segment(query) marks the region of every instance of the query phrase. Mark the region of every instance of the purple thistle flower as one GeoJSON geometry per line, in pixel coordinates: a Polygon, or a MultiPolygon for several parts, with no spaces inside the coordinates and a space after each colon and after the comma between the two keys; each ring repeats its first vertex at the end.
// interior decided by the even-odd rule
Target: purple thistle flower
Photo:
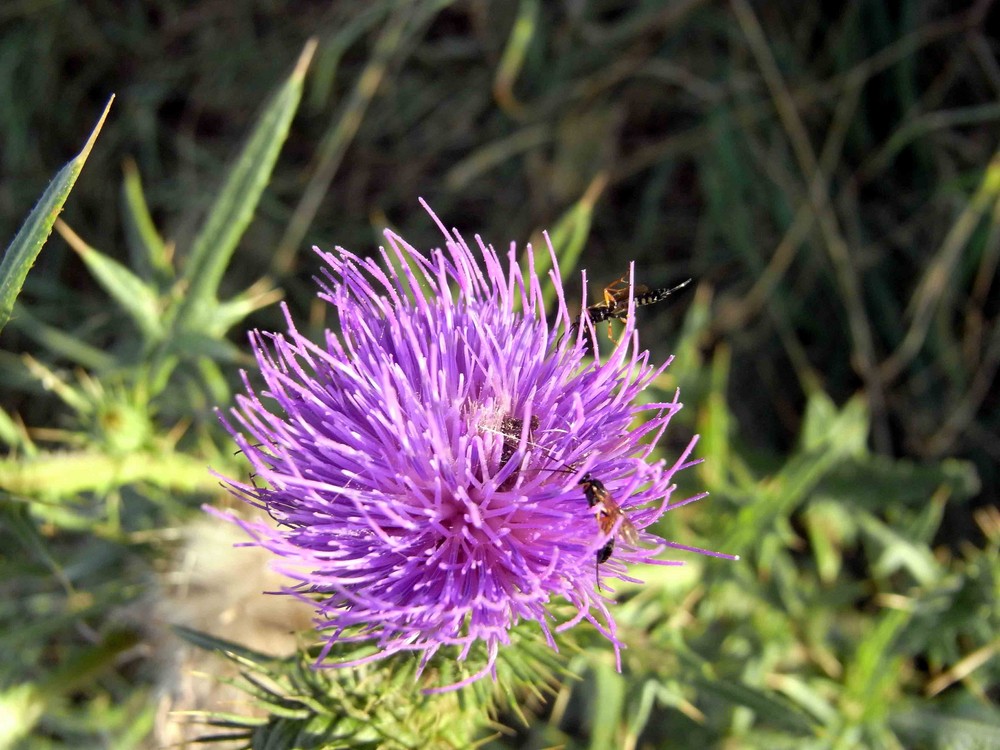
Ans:
{"type": "Polygon", "coordinates": [[[494,672],[499,647],[519,621],[536,621],[549,645],[556,648],[553,634],[587,620],[610,640],[621,662],[615,622],[598,579],[602,575],[630,581],[625,563],[682,564],[654,558],[667,547],[699,551],[659,539],[647,530],[665,512],[702,496],[671,503],[674,473],[692,464],[693,440],[671,465],[646,461],[680,401],[636,406],[633,400],[668,365],[652,366],[627,316],[622,342],[603,364],[585,355],[594,335],[592,326],[572,325],[551,245],[557,301],[556,325],[550,327],[529,246],[527,273],[519,269],[513,244],[504,263],[477,235],[475,254],[456,231],[451,233],[424,204],[444,235],[447,247],[424,255],[388,229],[381,264],[344,250],[317,252],[325,262],[318,295],[338,313],[340,329],[318,344],[301,336],[285,307],[288,334],[252,332],[251,339],[266,388],[258,392],[243,373],[247,392],[223,422],[253,466],[253,483],[227,482],[235,495],[266,511],[276,524],[237,520],[259,545],[278,555],[277,568],[299,583],[283,591],[307,599],[317,610],[317,626],[327,639],[318,662],[323,665],[337,640],[370,640],[377,650],[368,658],[331,665],[352,666],[405,650],[421,651],[420,669],[443,646],[458,646],[461,661],[478,641],[486,647],[487,664],[450,690],[494,672]],[[585,477],[599,480],[625,512],[637,535],[619,534],[624,516],[605,534],[596,521],[604,506],[588,507],[585,477]],[[568,601],[577,611],[567,622],[556,623],[549,605],[568,601]],[[598,554],[618,535],[611,557],[594,571],[598,554]],[[633,429],[636,414],[649,417],[633,429]]]}

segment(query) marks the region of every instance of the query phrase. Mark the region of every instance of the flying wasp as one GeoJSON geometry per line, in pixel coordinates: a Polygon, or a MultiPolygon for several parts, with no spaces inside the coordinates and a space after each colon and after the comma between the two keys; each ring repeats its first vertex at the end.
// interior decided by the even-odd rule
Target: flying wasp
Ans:
{"type": "MultiPolygon", "coordinates": [[[[630,285],[624,276],[603,289],[603,300],[586,308],[586,316],[594,325],[608,320],[608,337],[613,340],[611,320],[623,320],[627,317],[629,306],[629,293],[630,287],[636,308],[658,303],[691,284],[692,279],[688,279],[672,287],[653,289],[643,284],[630,285]]],[[[579,323],[574,323],[568,331],[571,336],[579,323]]]]}

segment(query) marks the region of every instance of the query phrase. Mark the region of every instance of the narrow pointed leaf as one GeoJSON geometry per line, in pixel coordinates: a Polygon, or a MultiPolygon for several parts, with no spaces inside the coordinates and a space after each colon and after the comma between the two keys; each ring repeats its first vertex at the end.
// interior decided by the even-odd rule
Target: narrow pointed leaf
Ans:
{"type": "Polygon", "coordinates": [[[778,694],[753,686],[738,682],[703,678],[696,679],[695,684],[706,693],[738,705],[752,709],[761,719],[775,726],[780,727],[794,734],[807,736],[813,733],[813,723],[810,717],[778,694]]]}
{"type": "Polygon", "coordinates": [[[514,83],[522,72],[533,40],[540,30],[539,18],[540,14],[540,5],[538,0],[521,0],[514,25],[509,36],[494,80],[493,89],[498,102],[507,112],[517,115],[523,112],[523,106],[516,99],[513,91],[514,83]]]}
{"type": "Polygon", "coordinates": [[[46,706],[46,700],[34,683],[23,683],[5,687],[0,693],[0,716],[5,717],[0,727],[0,747],[4,750],[21,746],[21,742],[27,738],[44,713],[46,706]]]}
{"type": "Polygon", "coordinates": [[[316,46],[315,40],[309,40],[292,74],[268,104],[246,144],[229,173],[221,191],[193,245],[183,276],[189,283],[189,288],[175,322],[177,328],[184,329],[200,323],[199,319],[213,309],[220,281],[240,238],[249,224],[262,194],[269,181],[275,162],[288,134],[291,122],[301,99],[304,75],[316,46]]]}
{"type": "Polygon", "coordinates": [[[108,631],[99,642],[67,657],[62,664],[48,672],[47,676],[39,683],[39,691],[43,698],[55,698],[69,695],[89,682],[95,675],[111,670],[123,652],[135,647],[141,641],[138,631],[123,628],[108,631]]]}
{"type": "Polygon", "coordinates": [[[892,725],[897,731],[906,747],[951,748],[992,748],[1000,747],[1000,713],[985,706],[975,715],[967,716],[946,714],[939,709],[928,706],[909,709],[891,718],[892,725]]]}
{"type": "Polygon", "coordinates": [[[93,408],[93,403],[86,393],[77,385],[70,384],[61,373],[28,354],[23,354],[21,358],[25,366],[43,390],[53,393],[78,414],[89,414],[93,408]]]}
{"type": "Polygon", "coordinates": [[[4,410],[0,408],[0,444],[10,447],[22,447],[24,444],[24,437],[12,417],[4,410]]]}
{"type": "Polygon", "coordinates": [[[281,660],[256,650],[250,649],[233,641],[226,640],[198,630],[177,624],[171,624],[171,629],[180,637],[199,648],[209,651],[216,651],[230,658],[238,656],[255,664],[275,664],[281,660]]]}
{"type": "Polygon", "coordinates": [[[600,664],[596,666],[595,676],[597,684],[595,704],[593,708],[590,747],[594,750],[616,746],[615,738],[621,719],[626,697],[626,687],[623,677],[606,664],[600,664]]]}
{"type": "Polygon", "coordinates": [[[66,359],[91,371],[105,372],[113,368],[116,361],[114,357],[95,347],[88,344],[72,332],[66,332],[45,323],[36,317],[24,305],[18,305],[10,324],[23,334],[36,342],[53,354],[66,359]]]}
{"type": "Polygon", "coordinates": [[[60,170],[47,188],[6,251],[0,264],[0,331],[5,326],[11,315],[15,301],[22,287],[27,274],[52,230],[53,225],[65,202],[90,153],[107,115],[114,97],[112,96],[80,153],[60,170]]]}
{"type": "Polygon", "coordinates": [[[281,276],[289,271],[300,244],[327,193],[348,146],[357,132],[387,70],[394,54],[405,38],[404,31],[414,16],[436,11],[437,2],[427,3],[413,3],[396,1],[389,4],[394,8],[381,27],[370,57],[342,109],[324,136],[319,147],[317,165],[291,218],[272,258],[271,270],[281,276]]]}
{"type": "Polygon", "coordinates": [[[172,278],[174,273],[171,261],[171,254],[156,228],[149,211],[145,197],[139,172],[134,162],[130,160],[125,162],[122,198],[125,227],[132,262],[137,271],[148,281],[158,278],[166,280],[172,278]]]}
{"type": "Polygon", "coordinates": [[[224,334],[231,328],[245,319],[248,315],[257,310],[279,301],[283,295],[281,290],[272,288],[269,283],[262,280],[238,295],[224,302],[219,303],[212,317],[211,331],[220,335],[224,334]]]}
{"type": "Polygon", "coordinates": [[[911,613],[900,610],[891,610],[883,613],[879,620],[860,642],[853,660],[846,665],[844,683],[844,697],[855,705],[864,707],[866,720],[880,718],[888,711],[888,704],[885,698],[892,693],[892,684],[898,674],[899,667],[904,658],[902,650],[894,648],[894,642],[902,637],[904,630],[911,620],[911,613]]]}
{"type": "Polygon", "coordinates": [[[156,340],[161,338],[162,330],[158,306],[158,297],[157,292],[122,264],[98,251],[86,243],[65,224],[60,221],[55,225],[60,233],[80,256],[95,279],[108,294],[133,321],[148,340],[156,340]]]}

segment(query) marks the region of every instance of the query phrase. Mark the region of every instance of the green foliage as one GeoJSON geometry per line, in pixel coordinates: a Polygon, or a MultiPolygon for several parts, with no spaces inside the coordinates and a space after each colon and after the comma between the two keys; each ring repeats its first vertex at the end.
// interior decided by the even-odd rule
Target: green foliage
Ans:
{"type": "MultiPolygon", "coordinates": [[[[91,734],[112,732],[128,745],[142,740],[152,727],[153,712],[147,707],[123,711],[129,680],[121,674],[109,690],[96,677],[114,668],[121,652],[137,645],[139,636],[102,622],[105,608],[129,603],[139,592],[139,582],[151,573],[145,562],[117,581],[101,580],[139,550],[144,529],[187,518],[197,496],[218,486],[206,467],[228,463],[205,419],[212,404],[229,400],[229,386],[217,363],[238,360],[236,349],[224,338],[227,330],[276,296],[268,285],[258,285],[230,300],[217,300],[219,280],[267,184],[301,96],[303,76],[314,46],[309,44],[292,76],[265,107],[256,129],[240,153],[181,270],[177,270],[152,224],[134,171],[125,178],[126,206],[138,248],[136,272],[85,243],[66,226],[61,229],[97,282],[124,314],[118,342],[105,354],[25,314],[17,319],[49,353],[91,368],[70,376],[25,353],[20,360],[36,393],[52,393],[61,402],[63,426],[42,431],[44,440],[65,446],[64,450],[39,449],[28,430],[4,413],[2,437],[12,451],[0,460],[0,507],[8,521],[0,529],[7,555],[0,559],[14,604],[3,612],[5,651],[12,647],[0,688],[0,699],[9,709],[13,728],[0,746],[7,747],[41,727],[44,734],[74,743],[91,734]],[[45,632],[60,637],[81,626],[106,631],[97,644],[64,642],[59,654],[45,655],[45,632]],[[202,420],[195,434],[181,439],[191,418],[202,420]],[[38,669],[41,658],[57,659],[54,672],[38,669]],[[22,560],[12,554],[14,540],[30,554],[22,560]],[[92,562],[74,568],[73,557],[84,553],[92,562]],[[43,539],[35,524],[42,524],[48,539],[43,539]],[[48,604],[36,610],[25,602],[48,604]]],[[[64,200],[86,155],[86,151],[59,174],[43,201],[64,200]]],[[[43,213],[54,221],[59,206],[36,210],[15,241],[15,250],[41,231],[36,228],[43,213]]]]}
{"type": "Polygon", "coordinates": [[[14,3],[1,9],[0,220],[13,236],[0,272],[0,415],[0,718],[0,747],[148,746],[163,672],[148,604],[185,558],[176,542],[217,482],[206,467],[236,476],[242,471],[210,410],[229,401],[245,356],[243,327],[281,328],[271,302],[286,293],[293,309],[311,305],[309,242],[365,250],[386,223],[419,246],[439,241],[415,201],[423,195],[446,224],[495,244],[531,237],[539,270],[550,263],[537,229],[549,227],[571,298],[578,288],[569,267],[586,268],[590,297],[637,261],[637,281],[657,285],[694,275],[698,291],[670,307],[638,311],[640,336],[655,360],[678,355],[647,399],[662,402],[679,386],[686,405],[661,444],[667,460],[697,431],[699,467],[682,473],[680,491],[711,496],[666,515],[661,531],[677,542],[742,555],[736,564],[676,551],[686,566],[637,569],[643,584],[620,585],[614,610],[625,651],[617,674],[605,639],[581,624],[554,654],[529,633],[500,653],[499,677],[452,694],[423,695],[421,687],[466,677],[481,653],[457,664],[444,653],[417,679],[412,659],[341,670],[311,670],[314,651],[280,659],[187,630],[184,637],[237,662],[264,715],[197,714],[215,732],[254,747],[552,747],[938,748],[999,746],[1000,519],[991,503],[1000,486],[996,467],[1000,173],[996,156],[997,85],[981,3],[955,12],[919,4],[597,4],[399,2],[204,6],[194,18],[158,0],[132,14],[106,3],[14,3]],[[87,149],[58,172],[27,219],[23,218],[81,133],[81,113],[105,107],[105,85],[116,86],[120,103],[74,188],[87,149]],[[274,77],[313,34],[320,40],[308,79],[308,50],[283,84],[274,77]],[[73,252],[54,240],[38,254],[54,225],[73,252]]]}
{"type": "Polygon", "coordinates": [[[201,339],[208,339],[208,349],[213,349],[226,331],[255,309],[273,300],[268,290],[244,292],[241,297],[222,304],[218,299],[219,285],[239,240],[247,228],[269,180],[279,153],[288,135],[292,119],[301,98],[305,73],[315,49],[316,41],[309,41],[293,74],[268,105],[235,163],[230,170],[219,194],[192,245],[187,261],[177,277],[184,294],[175,304],[167,308],[164,315],[172,335],[165,338],[165,351],[160,357],[169,357],[178,343],[189,345],[201,339]]]}
{"type": "MultiPolygon", "coordinates": [[[[207,743],[220,739],[238,739],[247,747],[343,748],[383,748],[387,750],[476,747],[487,716],[495,715],[499,706],[520,715],[519,699],[528,692],[542,697],[545,686],[554,684],[559,661],[534,626],[513,631],[511,647],[502,650],[497,661],[497,682],[481,681],[455,691],[435,692],[438,687],[466,678],[470,672],[454,661],[454,654],[436,654],[420,675],[413,657],[405,653],[363,666],[319,669],[312,668],[319,649],[302,650],[290,658],[276,659],[235,644],[184,628],[176,629],[188,641],[231,660],[240,667],[239,688],[250,694],[267,715],[264,719],[212,712],[190,714],[219,732],[202,734],[199,741],[207,743]]],[[[334,645],[327,657],[328,663],[351,662],[370,656],[370,647],[341,642],[334,645]]],[[[485,651],[472,649],[470,663],[485,663],[485,651]]]]}
{"type": "MultiPolygon", "coordinates": [[[[175,268],[151,222],[136,172],[127,173],[124,192],[128,226],[133,228],[137,272],[92,247],[65,226],[62,231],[96,281],[131,323],[107,357],[94,356],[88,348],[71,347],[53,331],[38,339],[51,353],[76,359],[78,365],[99,365],[90,372],[77,371],[75,382],[31,357],[23,360],[37,385],[56,394],[71,412],[71,427],[58,437],[59,442],[87,449],[8,458],[1,467],[7,492],[28,497],[72,497],[87,491],[105,491],[143,481],[188,492],[212,488],[216,481],[206,474],[203,449],[192,456],[178,449],[172,432],[178,419],[191,419],[192,413],[178,413],[173,404],[186,403],[207,412],[213,404],[229,401],[230,390],[217,364],[241,359],[237,350],[224,335],[255,310],[274,301],[278,295],[267,283],[258,284],[229,300],[217,299],[219,282],[267,184],[301,96],[304,74],[315,45],[309,44],[293,74],[266,105],[251,136],[236,159],[181,268],[175,268]]],[[[36,321],[28,315],[26,326],[36,321]]]]}
{"type": "MultiPolygon", "coordinates": [[[[682,735],[685,747],[710,746],[727,738],[741,746],[832,747],[910,746],[905,739],[929,728],[915,726],[914,716],[936,704],[915,691],[920,682],[911,660],[960,641],[981,649],[994,648],[998,616],[993,605],[1000,569],[986,560],[997,555],[998,534],[981,560],[988,579],[973,588],[956,587],[956,567],[942,564],[929,553],[928,544],[938,533],[944,503],[963,504],[980,489],[971,465],[954,461],[931,467],[874,456],[867,447],[868,414],[858,399],[839,409],[819,393],[806,406],[798,448],[777,465],[756,466],[746,462],[747,450],[733,441],[732,416],[719,399],[712,399],[701,425],[705,475],[718,490],[697,539],[718,540],[713,547],[742,555],[739,563],[701,562],[688,578],[702,582],[694,588],[677,582],[674,569],[638,571],[645,584],[624,589],[617,612],[627,650],[623,676],[600,664],[578,689],[584,715],[587,703],[594,703],[590,747],[665,746],[682,735]],[[940,618],[947,611],[960,621],[947,628],[940,618]]],[[[1000,712],[981,714],[972,733],[992,738],[1000,728],[1000,712]]],[[[936,736],[944,737],[962,726],[962,712],[937,709],[950,725],[936,736]]],[[[684,542],[683,527],[668,514],[666,536],[684,542]]],[[[952,646],[935,660],[941,667],[958,657],[952,646]]],[[[712,383],[724,394],[727,384],[724,378],[712,383]]],[[[718,361],[705,366],[724,371],[718,361]]]]}
{"type": "Polygon", "coordinates": [[[112,97],[80,153],[57,173],[20,229],[11,244],[6,250],[0,263],[0,332],[4,328],[10,317],[16,300],[29,271],[51,232],[52,228],[90,153],[110,109],[112,97]]]}

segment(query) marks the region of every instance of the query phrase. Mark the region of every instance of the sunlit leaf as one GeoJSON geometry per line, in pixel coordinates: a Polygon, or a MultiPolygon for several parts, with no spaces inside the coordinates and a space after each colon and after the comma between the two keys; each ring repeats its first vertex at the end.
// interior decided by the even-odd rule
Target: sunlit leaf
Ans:
{"type": "Polygon", "coordinates": [[[301,99],[304,76],[316,46],[316,40],[310,40],[306,45],[292,74],[266,106],[247,142],[231,168],[220,192],[195,240],[184,268],[183,277],[189,285],[174,324],[180,331],[196,326],[213,310],[219,285],[239,240],[249,224],[262,194],[268,183],[279,153],[287,137],[292,120],[301,99]]]}
{"type": "Polygon", "coordinates": [[[15,301],[30,269],[51,232],[52,228],[90,153],[107,116],[114,97],[112,96],[80,153],[60,170],[49,185],[6,251],[0,264],[0,331],[5,326],[11,315],[15,301]]]}

